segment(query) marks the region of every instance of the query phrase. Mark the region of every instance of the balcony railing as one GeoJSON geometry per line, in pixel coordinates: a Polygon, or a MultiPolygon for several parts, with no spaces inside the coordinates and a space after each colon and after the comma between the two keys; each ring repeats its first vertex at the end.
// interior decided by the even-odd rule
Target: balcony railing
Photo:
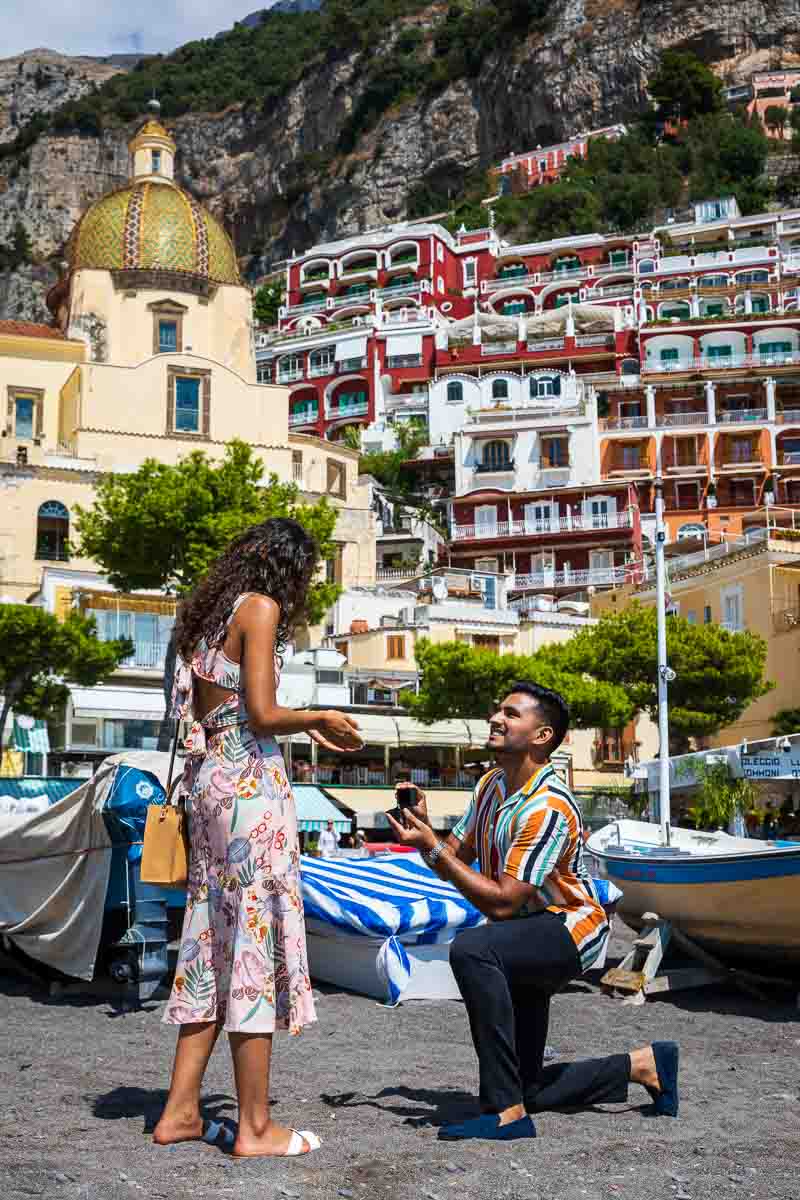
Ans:
{"type": "Polygon", "coordinates": [[[168,643],[160,642],[145,642],[136,640],[134,644],[134,652],[119,665],[124,668],[134,667],[148,669],[163,670],[168,643]]]}
{"type": "Polygon", "coordinates": [[[631,517],[627,511],[613,514],[575,515],[548,518],[543,520],[520,520],[487,524],[455,525],[452,530],[453,541],[492,539],[507,537],[540,536],[573,531],[585,532],[627,529],[631,527],[631,517]]]}
{"type": "Polygon", "coordinates": [[[336,369],[336,365],[333,359],[327,362],[318,362],[309,364],[308,377],[322,377],[332,374],[336,369]]]}
{"type": "Polygon", "coordinates": [[[800,424],[800,409],[785,409],[775,414],[777,423],[784,423],[800,424]]]}
{"type": "Polygon", "coordinates": [[[512,354],[517,352],[517,341],[508,341],[506,342],[481,343],[481,352],[482,356],[495,356],[503,354],[512,354]]]}
{"type": "Polygon", "coordinates": [[[370,306],[371,302],[369,290],[345,296],[340,295],[334,298],[331,306],[334,310],[340,308],[362,305],[370,306]]]}
{"type": "Polygon", "coordinates": [[[512,472],[516,469],[513,460],[509,460],[497,463],[492,463],[480,462],[475,464],[474,469],[477,473],[482,473],[491,474],[512,472]]]}
{"type": "Polygon", "coordinates": [[[635,284],[632,279],[630,283],[595,287],[589,293],[589,303],[592,297],[611,297],[623,295],[632,295],[635,284]]]}
{"type": "Polygon", "coordinates": [[[553,350],[559,350],[564,348],[564,338],[556,338],[554,339],[544,339],[536,341],[528,341],[526,346],[527,352],[532,353],[543,352],[553,350]]]}
{"type": "Polygon", "coordinates": [[[588,266],[584,264],[577,267],[549,272],[541,272],[539,278],[542,283],[546,283],[556,281],[573,281],[584,275],[588,275],[588,266]]]}
{"type": "Polygon", "coordinates": [[[337,373],[346,373],[366,369],[367,361],[365,357],[360,357],[343,360],[339,360],[335,365],[335,369],[337,373]]]}
{"type": "Polygon", "coordinates": [[[484,282],[484,293],[490,293],[514,287],[525,287],[534,284],[539,280],[537,274],[526,274],[515,276],[499,277],[484,282]]]}
{"type": "Polygon", "coordinates": [[[646,360],[642,365],[642,372],[653,374],[684,372],[695,370],[715,370],[748,367],[760,368],[797,365],[800,361],[800,352],[788,352],[781,354],[734,354],[722,357],[710,358],[706,356],[685,358],[663,361],[646,360]]]}
{"type": "Polygon", "coordinates": [[[780,455],[780,461],[782,465],[800,465],[800,451],[782,451],[780,455]]]}
{"type": "Polygon", "coordinates": [[[375,297],[384,300],[391,299],[403,296],[411,296],[420,292],[421,288],[421,282],[417,281],[413,283],[400,285],[388,285],[375,291],[375,297]]]}
{"type": "Polygon", "coordinates": [[[605,334],[596,334],[594,335],[578,336],[575,344],[579,347],[607,346],[613,343],[613,335],[605,334]]]}
{"type": "MultiPolygon", "coordinates": [[[[514,590],[531,590],[570,587],[578,588],[589,586],[615,585],[625,581],[628,568],[621,566],[602,568],[547,570],[526,574],[515,574],[512,586],[514,590]]],[[[512,602],[514,608],[524,607],[520,601],[512,602]]]]}
{"type": "Polygon", "coordinates": [[[364,401],[342,407],[334,406],[326,406],[325,415],[327,419],[344,419],[352,417],[362,416],[368,412],[369,405],[368,401],[364,401]]]}
{"type": "Polygon", "coordinates": [[[645,415],[634,415],[634,416],[601,418],[599,422],[601,430],[628,430],[640,428],[646,428],[648,424],[648,417],[645,415]]]}
{"type": "Polygon", "coordinates": [[[289,415],[289,426],[293,427],[317,422],[318,415],[318,409],[311,409],[300,412],[291,412],[289,415]]]}
{"type": "Polygon", "coordinates": [[[717,413],[717,419],[718,423],[723,424],[756,422],[763,422],[767,420],[768,413],[766,408],[760,408],[756,409],[746,409],[723,411],[717,413]]]}
{"type": "Polygon", "coordinates": [[[697,410],[699,411],[667,413],[656,416],[656,425],[668,428],[682,426],[695,426],[704,425],[709,423],[709,419],[707,410],[697,410]]]}
{"type": "Polygon", "coordinates": [[[280,369],[279,367],[277,378],[278,383],[291,383],[305,378],[305,372],[303,368],[280,369]]]}
{"type": "Polygon", "coordinates": [[[633,270],[633,261],[627,260],[624,262],[615,264],[607,263],[595,264],[593,268],[593,274],[599,276],[633,270]]]}
{"type": "Polygon", "coordinates": [[[312,313],[326,309],[327,303],[327,299],[323,297],[318,300],[314,300],[309,302],[289,306],[286,310],[286,316],[292,316],[312,313]]]}
{"type": "Polygon", "coordinates": [[[547,471],[560,470],[569,470],[571,465],[569,461],[554,461],[546,456],[540,456],[539,461],[539,469],[547,471]]]}
{"type": "Polygon", "coordinates": [[[627,461],[618,459],[612,460],[608,468],[608,474],[623,474],[649,472],[652,470],[650,462],[645,456],[639,459],[627,461]]]}

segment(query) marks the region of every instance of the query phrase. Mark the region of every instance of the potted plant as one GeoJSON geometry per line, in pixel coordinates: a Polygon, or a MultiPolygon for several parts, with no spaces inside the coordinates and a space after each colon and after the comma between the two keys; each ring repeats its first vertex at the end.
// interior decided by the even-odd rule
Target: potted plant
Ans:
{"type": "Polygon", "coordinates": [[[713,481],[709,483],[706,493],[706,504],[708,509],[715,509],[717,505],[716,485],[713,481]]]}

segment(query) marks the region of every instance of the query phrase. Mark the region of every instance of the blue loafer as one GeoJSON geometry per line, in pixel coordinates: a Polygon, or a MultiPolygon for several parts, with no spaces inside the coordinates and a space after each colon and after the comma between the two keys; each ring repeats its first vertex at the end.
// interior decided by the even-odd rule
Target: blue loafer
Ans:
{"type": "Polygon", "coordinates": [[[456,1124],[442,1125],[438,1135],[439,1140],[459,1140],[478,1139],[504,1141],[536,1137],[535,1126],[529,1115],[504,1125],[500,1125],[499,1115],[487,1114],[479,1117],[456,1124]]]}
{"type": "Polygon", "coordinates": [[[678,1117],[679,1105],[678,1074],[679,1070],[679,1046],[673,1042],[654,1042],[652,1046],[661,1090],[647,1089],[653,1100],[656,1114],[673,1117],[678,1117]]]}

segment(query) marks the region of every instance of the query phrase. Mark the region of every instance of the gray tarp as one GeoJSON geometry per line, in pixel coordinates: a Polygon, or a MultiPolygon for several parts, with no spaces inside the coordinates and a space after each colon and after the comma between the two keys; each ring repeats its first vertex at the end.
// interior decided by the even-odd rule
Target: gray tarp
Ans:
{"type": "Polygon", "coordinates": [[[143,752],[115,755],[105,760],[91,779],[76,783],[75,790],[42,813],[21,819],[3,820],[0,826],[0,931],[32,958],[76,978],[91,979],[100,940],[111,860],[111,840],[101,813],[120,762],[155,774],[165,783],[169,755],[143,752]]]}

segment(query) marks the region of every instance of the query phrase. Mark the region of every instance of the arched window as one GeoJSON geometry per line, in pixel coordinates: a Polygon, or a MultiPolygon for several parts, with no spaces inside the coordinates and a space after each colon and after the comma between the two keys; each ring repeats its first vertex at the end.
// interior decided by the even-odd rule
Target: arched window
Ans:
{"type": "Polygon", "coordinates": [[[484,470],[493,470],[506,469],[511,466],[509,446],[507,442],[499,440],[487,442],[483,449],[482,464],[484,470]]]}
{"type": "Polygon", "coordinates": [[[447,385],[447,402],[457,403],[463,401],[463,384],[459,381],[450,381],[447,385]]]}
{"type": "Polygon", "coordinates": [[[504,379],[495,379],[492,384],[492,398],[497,400],[508,398],[508,381],[504,379]]]}
{"type": "Polygon", "coordinates": [[[36,556],[38,560],[59,561],[68,561],[69,515],[68,509],[59,501],[47,501],[39,507],[37,518],[36,556]]]}
{"type": "Polygon", "coordinates": [[[692,540],[696,538],[703,539],[707,537],[707,530],[704,524],[700,523],[688,523],[683,525],[678,529],[677,536],[677,540],[692,540]]]}
{"type": "Polygon", "coordinates": [[[530,394],[531,398],[554,396],[560,395],[561,391],[561,381],[558,375],[550,377],[546,376],[541,376],[531,377],[529,383],[530,394]]]}

